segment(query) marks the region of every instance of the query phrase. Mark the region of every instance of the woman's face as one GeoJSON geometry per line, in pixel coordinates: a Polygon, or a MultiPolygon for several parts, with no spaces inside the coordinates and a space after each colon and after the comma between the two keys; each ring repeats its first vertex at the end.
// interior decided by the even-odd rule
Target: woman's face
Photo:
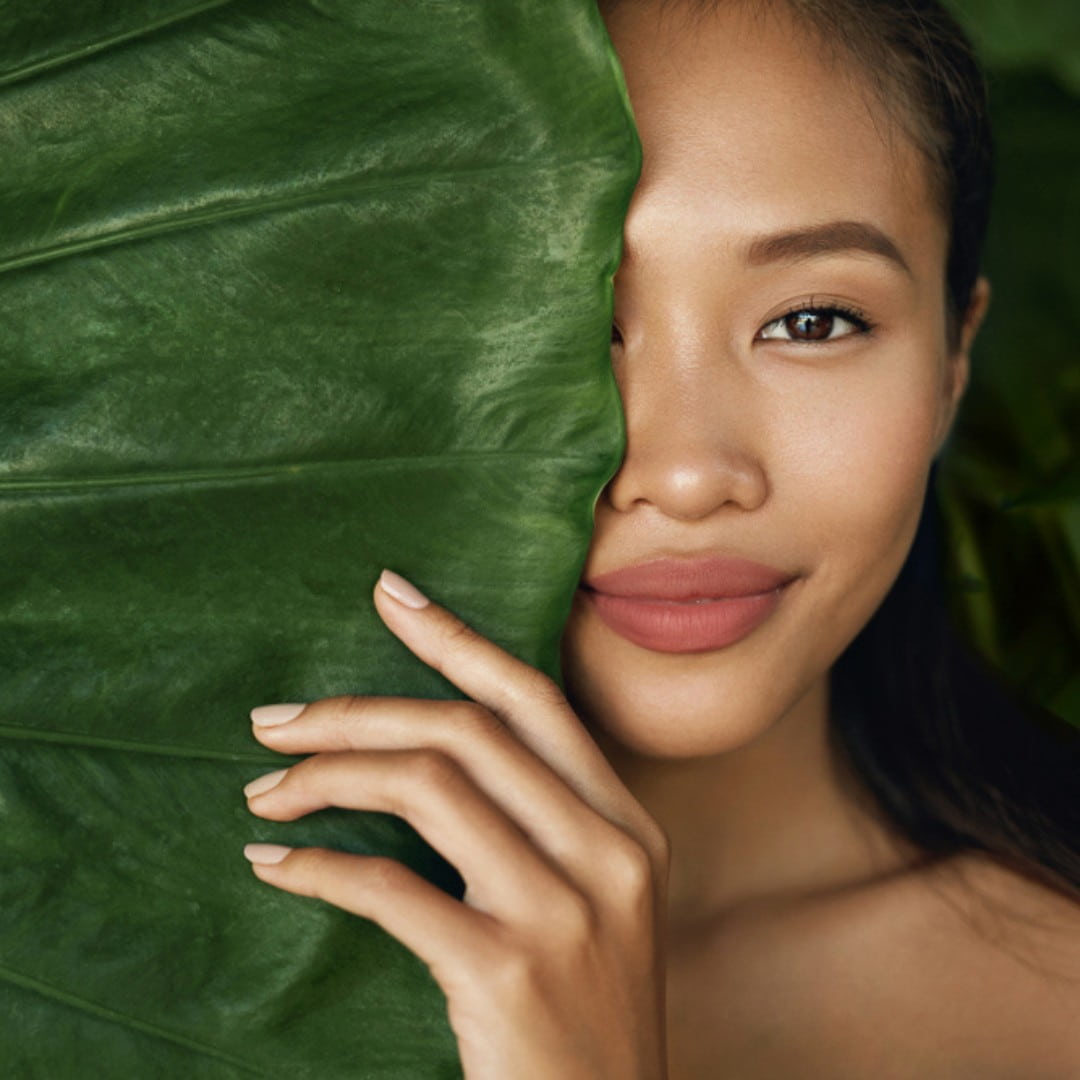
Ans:
{"type": "Polygon", "coordinates": [[[929,466],[946,433],[966,377],[966,355],[947,350],[945,311],[946,228],[930,194],[922,157],[872,102],[850,63],[833,65],[813,35],[780,12],[744,14],[736,3],[697,22],[676,8],[661,16],[654,4],[622,3],[607,20],[623,68],[643,147],[645,165],[625,222],[623,261],[617,275],[612,358],[627,420],[627,457],[597,506],[593,541],[564,638],[565,675],[571,698],[587,720],[626,748],[659,758],[714,754],[747,744],[803,702],[820,701],[829,668],[883,599],[905,559],[919,518],[929,466]],[[659,574],[600,580],[611,571],[669,559],[659,574]],[[750,560],[775,572],[771,574],[701,561],[716,557],[750,560]],[[838,308],[849,314],[806,314],[806,309],[838,308]]]}

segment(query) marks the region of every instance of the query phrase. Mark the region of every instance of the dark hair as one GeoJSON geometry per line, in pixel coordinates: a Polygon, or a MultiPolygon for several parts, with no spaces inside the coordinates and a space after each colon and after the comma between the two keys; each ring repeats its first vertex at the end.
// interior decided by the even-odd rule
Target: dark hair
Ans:
{"type": "Polygon", "coordinates": [[[982,852],[1000,864],[1080,902],[1080,805],[1076,798],[1076,779],[1080,774],[1080,732],[1056,716],[1020,698],[985,661],[961,640],[948,617],[944,601],[940,528],[934,484],[931,480],[915,542],[895,583],[881,606],[833,667],[830,738],[834,749],[860,776],[892,824],[926,856],[943,857],[967,851],[982,852]]]}
{"type": "MultiPolygon", "coordinates": [[[[921,523],[909,556],[884,602],[833,667],[830,739],[835,753],[852,768],[890,824],[930,859],[974,851],[1080,902],[1080,804],[1074,792],[1080,771],[1080,731],[1053,715],[1019,699],[993,670],[960,640],[946,613],[933,471],[921,523]]],[[[772,0],[811,28],[833,57],[854,59],[888,115],[925,152],[932,191],[950,229],[945,296],[950,347],[955,349],[979,270],[993,184],[993,147],[988,118],[986,81],[967,35],[937,0],[772,0]]],[[[741,0],[657,0],[698,15],[741,0]]],[[[621,0],[599,0],[606,11],[621,0]]]]}
{"type": "MultiPolygon", "coordinates": [[[[968,37],[937,0],[750,0],[754,11],[766,12],[773,7],[782,7],[815,32],[817,39],[834,59],[854,60],[881,107],[926,155],[931,189],[949,229],[950,242],[946,270],[946,306],[948,341],[953,350],[959,345],[961,327],[978,274],[993,185],[993,142],[988,118],[986,81],[968,37]]],[[[725,5],[747,4],[749,0],[655,0],[661,9],[673,7],[700,18],[725,5]]],[[[598,0],[602,13],[611,12],[624,0],[598,0]]]]}

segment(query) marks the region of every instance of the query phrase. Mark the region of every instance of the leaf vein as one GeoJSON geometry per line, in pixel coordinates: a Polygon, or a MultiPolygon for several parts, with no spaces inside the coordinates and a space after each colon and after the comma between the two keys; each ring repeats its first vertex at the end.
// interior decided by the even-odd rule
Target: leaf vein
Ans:
{"type": "Polygon", "coordinates": [[[257,466],[120,474],[84,477],[40,477],[0,480],[0,495],[45,492],[81,491],[86,488],[225,484],[331,470],[359,470],[373,472],[389,472],[467,464],[500,465],[509,461],[544,461],[567,464],[579,463],[587,467],[607,461],[607,455],[599,453],[594,455],[550,454],[537,451],[500,452],[475,452],[391,458],[326,460],[257,466]]]}
{"type": "Polygon", "coordinates": [[[148,743],[125,739],[81,733],[27,728],[16,725],[5,724],[0,726],[0,737],[23,741],[55,743],[74,747],[142,753],[163,756],[257,765],[272,764],[281,760],[281,755],[255,752],[237,752],[211,749],[203,747],[148,743]]]}
{"type": "Polygon", "coordinates": [[[4,964],[0,964],[0,979],[20,988],[35,992],[47,998],[89,1014],[101,1020],[137,1031],[167,1041],[203,1056],[212,1058],[229,1064],[243,1072],[259,1076],[267,1075],[263,1070],[218,1048],[207,1045],[178,1032],[171,1031],[158,1025],[142,1020],[57,987],[40,979],[18,972],[4,964]]]}
{"type": "MultiPolygon", "coordinates": [[[[350,177],[322,186],[316,191],[306,191],[276,198],[255,198],[193,211],[173,217],[160,216],[148,222],[17,254],[0,261],[0,273],[6,272],[175,232],[266,213],[283,212],[342,201],[353,197],[442,181],[509,173],[559,171],[595,161],[620,160],[617,155],[604,154],[549,161],[524,160],[508,161],[470,168],[443,169],[419,174],[405,173],[366,182],[350,177]]],[[[520,192],[515,191],[514,198],[520,200],[520,192]]]]}
{"type": "Polygon", "coordinates": [[[208,11],[231,4],[235,0],[203,0],[205,1],[177,14],[171,15],[124,32],[84,44],[73,50],[47,57],[0,75],[0,87],[27,80],[47,71],[80,62],[108,49],[153,33],[158,30],[186,21],[208,11]]]}

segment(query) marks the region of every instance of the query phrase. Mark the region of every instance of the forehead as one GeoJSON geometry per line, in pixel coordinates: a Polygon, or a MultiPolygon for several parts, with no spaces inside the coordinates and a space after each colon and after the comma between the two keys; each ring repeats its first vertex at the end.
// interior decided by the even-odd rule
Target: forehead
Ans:
{"type": "Polygon", "coordinates": [[[856,64],[811,28],[793,18],[783,4],[722,3],[715,11],[690,14],[686,4],[665,5],[629,0],[607,14],[608,31],[621,61],[644,151],[643,172],[627,228],[627,243],[633,248],[639,232],[662,234],[674,241],[680,222],[693,221],[699,231],[714,230],[717,238],[788,229],[834,220],[866,220],[894,238],[912,261],[934,265],[945,257],[946,230],[931,193],[928,168],[922,153],[890,119],[856,64]]]}

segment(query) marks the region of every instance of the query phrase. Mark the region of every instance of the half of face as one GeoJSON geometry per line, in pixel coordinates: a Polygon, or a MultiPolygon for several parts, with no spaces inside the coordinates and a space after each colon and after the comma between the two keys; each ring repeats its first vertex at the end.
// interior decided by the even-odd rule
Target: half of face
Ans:
{"type": "Polygon", "coordinates": [[[620,744],[655,757],[720,753],[752,740],[802,703],[821,702],[830,666],[876,610],[902,566],[918,523],[930,465],[948,430],[963,386],[965,356],[947,350],[944,273],[948,238],[919,151],[891,128],[855,69],[844,65],[778,6],[764,16],[736,4],[692,21],[654,3],[623,2],[608,16],[608,28],[624,72],[644,151],[644,169],[626,218],[623,260],[617,275],[613,363],[628,423],[626,459],[597,506],[594,538],[563,642],[568,691],[584,717],[620,744]],[[637,576],[611,573],[657,563],[637,576]]]}

